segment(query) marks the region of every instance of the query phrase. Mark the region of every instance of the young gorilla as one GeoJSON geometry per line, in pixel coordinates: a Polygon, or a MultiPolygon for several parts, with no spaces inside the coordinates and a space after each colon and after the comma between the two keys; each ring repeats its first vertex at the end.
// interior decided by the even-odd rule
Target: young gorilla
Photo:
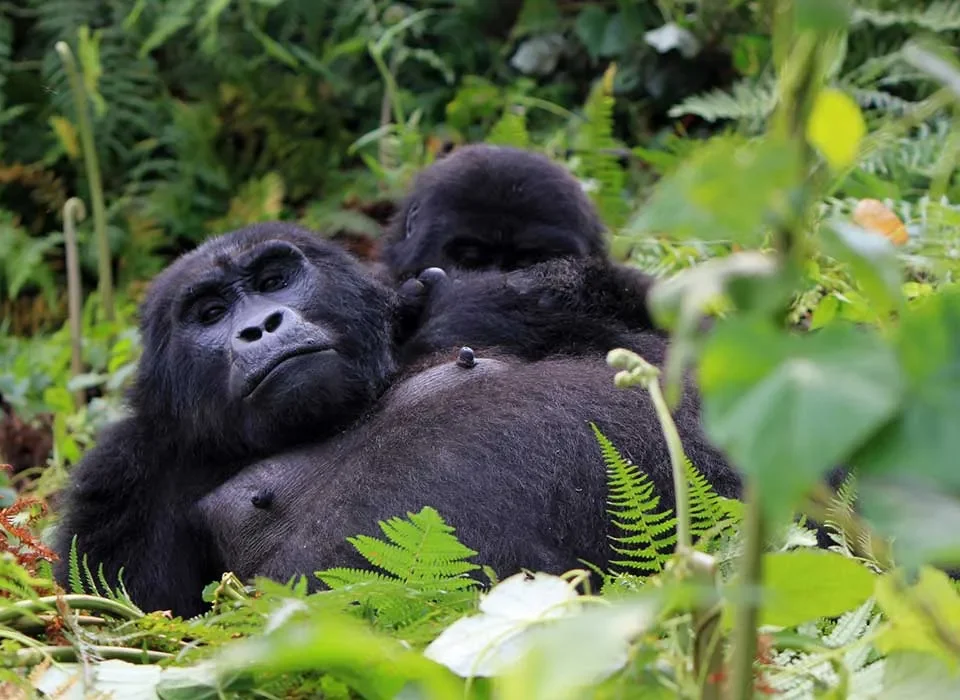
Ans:
{"type": "MultiPolygon", "coordinates": [[[[656,330],[645,301],[654,279],[639,270],[609,261],[604,240],[604,228],[597,211],[572,174],[541,154],[512,148],[473,144],[458,150],[420,173],[389,228],[381,258],[404,295],[425,294],[425,284],[435,284],[444,271],[461,283],[431,290],[426,325],[407,349],[407,357],[448,345],[447,340],[507,347],[533,360],[558,349],[575,354],[584,350],[607,350],[623,342],[623,332],[656,330]],[[572,330],[579,336],[564,343],[574,317],[582,324],[572,330]],[[512,333],[521,328],[524,345],[518,346],[512,333]]],[[[424,320],[412,304],[399,332],[401,337],[410,335],[424,320]]]]}
{"type": "MultiPolygon", "coordinates": [[[[396,381],[397,362],[389,342],[397,308],[396,294],[375,281],[347,254],[297,227],[265,223],[210,241],[180,259],[154,281],[142,313],[144,353],[132,397],[132,415],[107,431],[74,472],[65,515],[57,535],[57,579],[65,582],[67,556],[73,536],[94,569],[101,564],[111,579],[123,565],[126,587],[139,606],[187,615],[203,610],[199,591],[225,569],[280,577],[351,562],[344,536],[375,531],[377,520],[432,504],[460,530],[462,538],[503,574],[524,566],[555,572],[574,565],[580,556],[602,564],[606,561],[605,475],[588,421],[593,421],[653,480],[669,502],[671,490],[668,454],[645,391],[617,391],[602,357],[548,360],[530,364],[515,359],[469,358],[411,373],[396,381]]],[[[739,494],[739,480],[702,436],[691,396],[676,415],[691,458],[725,496],[739,494]]],[[[655,352],[665,341],[651,334],[648,339],[655,352]]]]}
{"type": "Polygon", "coordinates": [[[391,221],[381,257],[395,280],[403,281],[430,267],[469,270],[513,270],[560,257],[605,259],[604,227],[595,208],[573,176],[543,155],[519,149],[479,144],[460,148],[419,173],[410,192],[391,221]]]}

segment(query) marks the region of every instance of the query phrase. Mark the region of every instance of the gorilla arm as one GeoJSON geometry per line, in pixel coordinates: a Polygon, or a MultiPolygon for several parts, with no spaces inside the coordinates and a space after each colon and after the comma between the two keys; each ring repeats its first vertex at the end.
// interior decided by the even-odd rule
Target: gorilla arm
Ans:
{"type": "Polygon", "coordinates": [[[116,589],[118,572],[123,567],[123,581],[133,601],[144,610],[171,609],[182,615],[193,615],[202,611],[201,588],[219,575],[219,568],[212,562],[206,541],[192,525],[182,503],[195,501],[206,489],[197,482],[203,470],[195,470],[189,479],[176,480],[176,461],[159,458],[164,451],[140,431],[134,419],[126,419],[106,429],[95,446],[75,468],[67,495],[69,506],[56,529],[55,550],[60,558],[54,567],[55,579],[63,585],[67,584],[69,569],[68,558],[74,534],[77,533],[77,552],[81,563],[85,557],[94,576],[101,565],[108,583],[116,589]]]}

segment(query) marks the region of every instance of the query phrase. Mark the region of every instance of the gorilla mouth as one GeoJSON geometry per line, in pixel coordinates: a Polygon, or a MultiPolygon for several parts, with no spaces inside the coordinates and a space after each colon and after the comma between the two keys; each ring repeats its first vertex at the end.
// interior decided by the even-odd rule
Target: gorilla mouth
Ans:
{"type": "Polygon", "coordinates": [[[249,398],[265,381],[271,375],[288,360],[307,355],[335,351],[332,345],[311,345],[294,348],[278,355],[270,361],[266,363],[255,373],[250,376],[246,383],[246,388],[241,397],[243,399],[249,398]]]}

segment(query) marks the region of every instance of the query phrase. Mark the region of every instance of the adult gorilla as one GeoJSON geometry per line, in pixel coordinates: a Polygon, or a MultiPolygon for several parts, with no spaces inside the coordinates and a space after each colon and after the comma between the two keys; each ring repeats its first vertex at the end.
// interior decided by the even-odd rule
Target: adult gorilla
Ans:
{"type": "MultiPolygon", "coordinates": [[[[350,562],[344,536],[374,530],[376,520],[427,504],[437,507],[460,531],[464,541],[504,574],[523,566],[558,572],[582,557],[604,564],[607,549],[603,468],[587,421],[594,421],[670,496],[667,452],[645,392],[616,390],[601,356],[527,364],[508,358],[440,365],[400,379],[390,338],[399,300],[343,251],[290,224],[255,225],[210,241],[173,263],[152,285],[141,316],[144,350],[131,400],[132,415],[108,430],[75,470],[57,540],[59,581],[66,580],[66,555],[76,534],[79,551],[113,578],[122,566],[127,590],[140,606],[188,615],[201,611],[201,587],[227,569],[280,576],[350,562]]],[[[724,495],[737,495],[740,482],[700,434],[694,401],[686,401],[676,416],[691,457],[724,495]]],[[[662,353],[663,339],[650,335],[651,351],[662,353]]]]}

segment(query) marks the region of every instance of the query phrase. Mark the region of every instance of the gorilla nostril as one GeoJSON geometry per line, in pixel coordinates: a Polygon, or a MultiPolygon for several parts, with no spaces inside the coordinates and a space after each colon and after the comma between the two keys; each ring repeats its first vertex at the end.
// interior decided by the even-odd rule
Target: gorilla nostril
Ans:
{"type": "Polygon", "coordinates": [[[253,326],[242,329],[237,336],[247,342],[254,342],[260,339],[263,333],[259,327],[253,326]]]}
{"type": "Polygon", "coordinates": [[[280,311],[276,311],[268,316],[264,323],[264,328],[269,334],[274,332],[281,326],[283,319],[283,313],[280,311]]]}

